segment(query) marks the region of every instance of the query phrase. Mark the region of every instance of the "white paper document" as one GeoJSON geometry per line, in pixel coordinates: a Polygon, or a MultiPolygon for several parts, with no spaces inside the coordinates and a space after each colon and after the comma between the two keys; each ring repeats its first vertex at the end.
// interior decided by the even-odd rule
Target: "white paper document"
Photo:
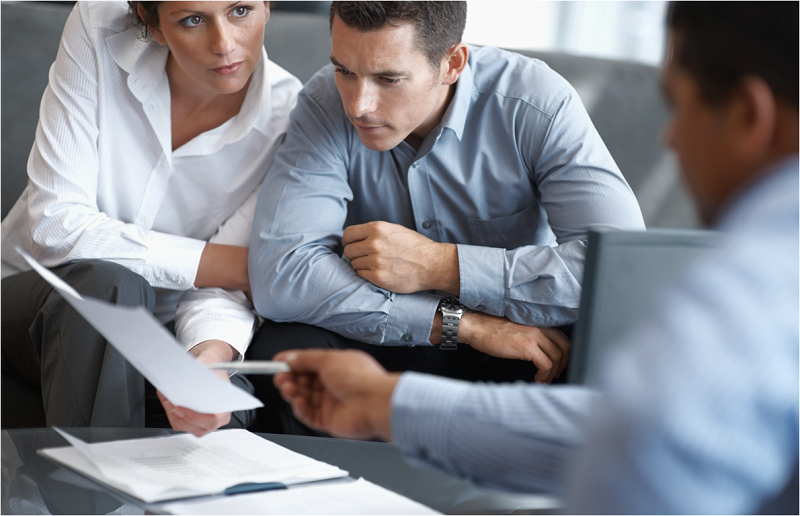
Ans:
{"type": "Polygon", "coordinates": [[[143,307],[125,307],[90,298],[83,298],[71,287],[25,252],[17,248],[26,261],[47,281],[152,384],[174,404],[202,413],[220,413],[254,408],[264,406],[257,398],[225,381],[209,370],[182,349],[173,336],[156,318],[143,307]]]}
{"type": "Polygon", "coordinates": [[[355,481],[313,484],[299,486],[286,490],[274,491],[181,502],[172,502],[158,507],[171,514],[193,514],[202,515],[225,514],[252,514],[277,515],[281,514],[314,515],[350,515],[369,514],[382,515],[441,514],[423,505],[361,478],[355,481]]]}
{"type": "Polygon", "coordinates": [[[67,437],[72,447],[47,448],[38,452],[43,455],[102,483],[147,503],[199,496],[218,495],[235,486],[246,484],[265,484],[274,483],[288,485],[348,476],[346,471],[284,448],[245,430],[233,429],[216,431],[202,438],[197,438],[189,434],[177,434],[168,436],[96,443],[86,443],[73,436],[67,437]]]}

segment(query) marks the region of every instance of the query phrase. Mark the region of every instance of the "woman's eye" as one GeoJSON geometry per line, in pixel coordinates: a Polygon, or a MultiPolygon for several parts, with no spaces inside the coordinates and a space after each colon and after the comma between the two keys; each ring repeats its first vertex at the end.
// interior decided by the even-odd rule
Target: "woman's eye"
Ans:
{"type": "Polygon", "coordinates": [[[191,27],[197,26],[198,25],[202,22],[202,18],[199,16],[192,16],[185,18],[181,23],[186,26],[191,27]]]}
{"type": "Polygon", "coordinates": [[[237,17],[243,17],[247,15],[251,9],[250,7],[246,6],[237,6],[233,11],[234,16],[237,17]]]}

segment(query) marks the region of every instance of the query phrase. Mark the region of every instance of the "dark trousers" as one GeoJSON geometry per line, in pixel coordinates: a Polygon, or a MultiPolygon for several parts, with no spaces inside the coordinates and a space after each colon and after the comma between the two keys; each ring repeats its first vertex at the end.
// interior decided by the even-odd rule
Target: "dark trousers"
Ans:
{"type": "MultiPolygon", "coordinates": [[[[298,323],[277,323],[266,320],[256,334],[245,356],[250,360],[270,360],[277,352],[289,349],[318,348],[359,349],[371,354],[389,371],[415,371],[470,381],[511,382],[520,380],[532,383],[537,370],[532,363],[518,360],[503,359],[484,354],[466,345],[459,345],[456,351],[441,350],[436,346],[381,346],[368,344],[346,338],[322,328],[298,323]]],[[[324,435],[310,429],[298,421],[293,415],[290,407],[282,398],[272,382],[272,376],[252,375],[248,377],[255,388],[255,394],[266,405],[256,411],[255,431],[301,435],[324,435]]]]}
{"type": "MultiPolygon", "coordinates": [[[[79,314],[43,279],[33,270],[2,279],[2,365],[3,385],[13,385],[15,390],[25,392],[29,399],[41,398],[41,406],[20,407],[14,404],[13,396],[21,393],[3,391],[3,427],[21,426],[16,421],[32,421],[37,417],[18,413],[23,410],[43,413],[45,426],[80,427],[169,427],[168,421],[151,385],[79,314]]],[[[117,264],[101,260],[86,260],[55,267],[52,271],[83,295],[115,304],[129,306],[145,306],[152,312],[155,305],[155,292],[143,277],[117,264]]],[[[252,410],[232,415],[230,427],[246,427],[255,418],[252,410]]],[[[252,384],[238,375],[232,379],[233,383],[252,392],[252,384]]]]}

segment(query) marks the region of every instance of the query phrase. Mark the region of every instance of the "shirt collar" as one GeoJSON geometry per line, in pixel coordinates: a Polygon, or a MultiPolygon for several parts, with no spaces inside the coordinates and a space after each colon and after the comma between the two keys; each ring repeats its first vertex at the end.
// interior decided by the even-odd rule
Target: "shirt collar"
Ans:
{"type": "Polygon", "coordinates": [[[798,170],[800,166],[800,156],[796,154],[791,154],[767,167],[757,180],[743,187],[741,191],[722,209],[717,219],[715,229],[728,231],[739,226],[753,225],[753,221],[758,219],[755,213],[765,208],[770,210],[776,207],[781,208],[783,198],[790,199],[797,210],[798,170]]]}
{"type": "Polygon", "coordinates": [[[193,154],[203,154],[216,152],[224,146],[244,138],[256,125],[261,126],[267,121],[271,119],[272,114],[271,103],[271,85],[268,79],[266,66],[267,58],[266,50],[262,46],[262,56],[252,74],[245,98],[238,114],[223,124],[197,137],[198,149],[191,148],[188,144],[181,148],[188,147],[187,151],[193,154]]]}
{"type": "Polygon", "coordinates": [[[138,29],[132,28],[109,36],[105,40],[111,56],[119,67],[129,74],[127,83],[130,90],[139,101],[144,102],[152,93],[162,80],[166,78],[165,67],[169,52],[167,47],[160,45],[151,38],[142,41],[137,35],[138,29]]]}
{"type": "Polygon", "coordinates": [[[456,84],[456,91],[454,96],[443,117],[443,127],[452,129],[460,141],[462,136],[471,102],[474,79],[469,61],[465,67],[456,84]]]}

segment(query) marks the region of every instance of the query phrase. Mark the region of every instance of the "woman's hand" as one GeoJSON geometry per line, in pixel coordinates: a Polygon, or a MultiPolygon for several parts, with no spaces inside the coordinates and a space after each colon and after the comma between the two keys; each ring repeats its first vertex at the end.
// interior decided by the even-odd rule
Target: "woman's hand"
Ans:
{"type": "MultiPolygon", "coordinates": [[[[156,393],[166,413],[171,426],[174,430],[188,432],[199,438],[229,423],[231,416],[230,412],[211,414],[200,413],[184,407],[175,406],[159,392],[156,393]]],[[[216,340],[210,340],[201,343],[191,349],[189,353],[195,356],[202,364],[206,365],[217,362],[226,362],[235,359],[239,353],[224,341],[216,340]]],[[[223,371],[212,371],[224,380],[230,382],[228,373],[223,371]]]]}

